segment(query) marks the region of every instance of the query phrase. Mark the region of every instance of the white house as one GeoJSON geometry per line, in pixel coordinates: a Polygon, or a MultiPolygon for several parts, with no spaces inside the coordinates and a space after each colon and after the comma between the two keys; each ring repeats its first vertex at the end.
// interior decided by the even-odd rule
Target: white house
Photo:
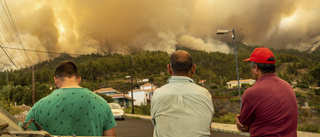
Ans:
{"type": "Polygon", "coordinates": [[[156,89],[157,87],[155,85],[148,83],[145,84],[140,86],[140,89],[156,89]]]}
{"type": "MultiPolygon", "coordinates": [[[[148,83],[145,84],[141,86],[140,85],[140,89],[137,89],[133,90],[133,93],[134,105],[140,106],[141,105],[145,105],[149,104],[152,97],[153,93],[156,89],[156,86],[152,84],[148,83]]],[[[131,91],[128,91],[128,96],[131,97],[131,91]]]]}
{"type": "MultiPolygon", "coordinates": [[[[250,84],[251,85],[255,83],[256,81],[253,79],[242,79],[244,80],[239,80],[240,86],[241,88],[241,84],[250,84]]],[[[234,80],[227,82],[227,87],[228,89],[232,89],[233,87],[237,87],[238,85],[238,81],[237,80],[234,80]]]]}

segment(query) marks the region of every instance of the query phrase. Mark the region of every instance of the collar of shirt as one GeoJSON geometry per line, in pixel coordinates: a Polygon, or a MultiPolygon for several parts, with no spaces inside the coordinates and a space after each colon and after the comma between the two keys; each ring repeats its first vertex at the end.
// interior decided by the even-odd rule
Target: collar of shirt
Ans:
{"type": "Polygon", "coordinates": [[[276,75],[275,73],[270,73],[272,74],[265,74],[258,79],[257,81],[260,81],[266,78],[273,77],[277,76],[276,75]]]}
{"type": "Polygon", "coordinates": [[[188,82],[195,83],[191,78],[184,76],[173,76],[169,77],[169,78],[167,82],[168,85],[168,83],[183,82],[188,82]]]}

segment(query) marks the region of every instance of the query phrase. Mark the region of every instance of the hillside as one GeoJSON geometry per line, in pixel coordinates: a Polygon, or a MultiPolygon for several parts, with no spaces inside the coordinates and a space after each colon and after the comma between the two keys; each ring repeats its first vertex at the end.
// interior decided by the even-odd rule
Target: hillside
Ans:
{"type": "MultiPolygon", "coordinates": [[[[103,55],[94,53],[89,55],[82,55],[77,57],[73,57],[66,54],[63,54],[56,58],[45,61],[35,65],[35,81],[45,85],[54,86],[53,79],[53,69],[58,63],[64,60],[72,60],[78,64],[80,76],[82,77],[83,82],[83,86],[87,87],[93,90],[102,87],[108,86],[116,80],[121,84],[125,83],[125,76],[130,75],[130,63],[131,59],[130,55],[108,54],[103,55]]],[[[296,50],[272,49],[276,58],[277,71],[277,75],[289,82],[298,81],[300,82],[305,81],[311,86],[316,86],[318,81],[310,73],[319,63],[320,59],[320,55],[316,53],[320,52],[320,48],[317,48],[313,53],[301,52],[296,50]]],[[[228,81],[236,79],[236,71],[234,54],[228,54],[216,52],[208,52],[196,50],[184,49],[190,52],[194,59],[195,64],[197,64],[197,69],[196,73],[193,77],[194,81],[205,80],[209,81],[213,85],[220,85],[220,75],[223,79],[222,80],[223,86],[228,81]]],[[[132,55],[133,62],[132,73],[133,78],[136,80],[147,78],[154,79],[154,83],[160,86],[164,84],[169,76],[166,72],[166,65],[169,61],[169,56],[167,53],[158,51],[143,51],[145,52],[136,53],[132,55]],[[164,73],[166,75],[160,75],[160,73],[164,73]]],[[[29,67],[18,70],[12,70],[8,72],[8,81],[5,82],[6,72],[0,72],[1,79],[0,82],[0,86],[7,85],[7,84],[14,85],[31,86],[31,74],[32,68],[29,67]]],[[[239,72],[240,78],[245,79],[252,78],[247,62],[242,62],[242,60],[248,58],[255,47],[246,45],[241,43],[237,43],[238,49],[238,54],[239,72]]]]}
{"type": "MultiPolygon", "coordinates": [[[[166,66],[169,61],[169,56],[166,52],[154,51],[144,51],[132,55],[132,70],[131,67],[131,55],[109,54],[97,54],[83,55],[75,57],[65,54],[61,54],[59,57],[45,61],[35,65],[35,81],[40,87],[35,88],[42,88],[49,87],[55,88],[53,80],[53,69],[58,63],[64,60],[72,60],[77,63],[82,81],[81,86],[94,90],[105,87],[112,87],[122,92],[126,92],[130,90],[130,85],[125,78],[127,76],[132,75],[134,82],[134,87],[138,87],[142,83],[135,82],[147,78],[159,87],[165,84],[169,75],[166,71],[166,66]]],[[[271,49],[276,57],[277,75],[290,83],[295,81],[301,87],[317,86],[319,84],[318,71],[320,67],[318,58],[320,49],[318,48],[311,53],[305,52],[301,52],[297,50],[271,49]]],[[[192,78],[197,82],[200,80],[205,80],[208,82],[201,86],[221,89],[225,88],[227,81],[236,80],[236,76],[235,59],[234,54],[228,54],[217,52],[210,52],[187,49],[183,48],[191,53],[194,59],[194,63],[198,66],[195,74],[192,78]]],[[[3,86],[18,86],[25,87],[26,91],[31,89],[32,68],[30,67],[17,70],[13,70],[6,72],[0,72],[0,88],[3,89],[3,86]],[[6,75],[7,77],[8,81],[6,81],[6,75]]],[[[238,49],[239,74],[241,79],[247,79],[252,78],[251,72],[247,62],[241,62],[245,59],[248,58],[255,47],[246,45],[241,43],[237,43],[238,49]]],[[[10,96],[10,100],[15,100],[13,96],[10,96]]],[[[44,95],[39,95],[38,99],[42,97],[44,95]]],[[[25,104],[31,104],[28,100],[25,104]]],[[[0,97],[5,96],[0,93],[0,97]]],[[[18,103],[23,101],[17,100],[18,103]]],[[[43,91],[43,93],[47,93],[47,91],[43,91]]]]}
{"type": "MultiPolygon", "coordinates": [[[[53,77],[53,70],[58,63],[64,60],[73,60],[79,66],[79,73],[82,78],[81,86],[94,90],[101,88],[111,87],[121,92],[126,93],[130,90],[130,84],[126,76],[133,76],[133,88],[138,87],[142,84],[137,81],[147,78],[158,87],[164,85],[169,77],[166,67],[170,57],[168,53],[159,51],[144,51],[131,55],[107,54],[102,55],[98,54],[82,55],[77,57],[73,57],[67,54],[63,54],[56,58],[45,61],[35,65],[35,81],[36,101],[51,93],[55,88],[53,77]]],[[[191,53],[197,66],[196,73],[191,77],[198,83],[199,80],[205,80],[208,82],[200,85],[210,90],[213,96],[215,109],[215,120],[217,121],[230,123],[234,122],[234,117],[240,110],[238,93],[236,89],[226,89],[226,85],[227,81],[236,80],[235,55],[216,52],[210,52],[188,49],[184,49],[191,53]]],[[[320,105],[319,101],[320,96],[320,92],[308,87],[320,86],[320,58],[318,53],[320,48],[311,53],[294,50],[275,49],[271,49],[276,57],[277,75],[290,83],[294,82],[298,83],[294,87],[302,88],[296,92],[298,103],[301,108],[306,100],[312,108],[312,114],[311,119],[319,119],[320,105]]],[[[0,98],[4,108],[10,109],[10,103],[15,102],[19,105],[25,104],[31,106],[32,104],[32,82],[31,84],[32,70],[31,66],[17,70],[11,70],[7,72],[0,72],[0,98]]],[[[241,79],[247,79],[252,78],[250,68],[247,62],[241,61],[248,58],[255,47],[246,45],[241,43],[237,43],[238,49],[239,74],[241,79]]],[[[299,111],[302,115],[300,125],[301,127],[308,126],[309,116],[299,111]]],[[[243,94],[243,92],[248,85],[240,90],[243,94]]],[[[320,126],[316,124],[318,129],[320,126]]]]}

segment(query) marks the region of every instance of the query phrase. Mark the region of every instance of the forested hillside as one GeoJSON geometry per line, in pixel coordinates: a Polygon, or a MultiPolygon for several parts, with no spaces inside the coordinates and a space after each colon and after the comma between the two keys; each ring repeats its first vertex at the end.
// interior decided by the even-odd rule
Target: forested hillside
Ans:
{"type": "MultiPolygon", "coordinates": [[[[72,60],[78,64],[80,76],[82,77],[82,86],[94,90],[104,87],[112,87],[122,92],[126,92],[131,89],[129,85],[126,81],[125,77],[130,75],[131,65],[130,66],[131,55],[107,54],[103,55],[99,54],[82,55],[77,57],[73,57],[66,54],[63,54],[58,57],[50,60],[45,61],[35,65],[36,100],[38,100],[51,92],[55,87],[53,80],[53,69],[58,63],[64,60],[72,60]]],[[[320,47],[311,53],[294,50],[276,49],[270,49],[275,53],[278,71],[277,75],[290,83],[294,81],[298,81],[298,86],[307,87],[320,85],[320,67],[319,63],[320,59],[320,47]]],[[[207,80],[207,84],[203,85],[208,88],[225,88],[227,81],[236,79],[235,57],[234,54],[228,54],[217,52],[208,52],[196,50],[184,49],[190,52],[194,58],[194,62],[197,66],[196,74],[192,78],[196,81],[203,80],[207,80]]],[[[166,70],[166,66],[169,61],[169,54],[164,52],[156,51],[144,51],[132,55],[132,75],[134,79],[134,86],[138,87],[140,85],[135,81],[148,78],[158,87],[164,85],[169,76],[166,70]]],[[[32,67],[28,67],[17,70],[11,70],[7,72],[0,72],[0,98],[9,99],[20,104],[24,103],[31,106],[32,76],[32,67]]],[[[237,43],[238,49],[238,58],[240,78],[245,79],[252,78],[249,66],[247,62],[241,61],[248,58],[255,47],[246,45],[241,43],[237,43]]]]}

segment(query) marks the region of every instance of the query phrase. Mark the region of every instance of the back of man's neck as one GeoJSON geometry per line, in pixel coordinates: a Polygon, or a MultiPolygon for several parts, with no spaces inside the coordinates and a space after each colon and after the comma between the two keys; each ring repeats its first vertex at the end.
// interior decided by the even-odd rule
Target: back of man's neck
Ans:
{"type": "Polygon", "coordinates": [[[190,76],[186,75],[177,75],[173,74],[172,76],[183,76],[191,78],[190,76]]]}
{"type": "Polygon", "coordinates": [[[69,85],[67,86],[63,86],[59,88],[83,88],[81,86],[77,85],[69,85]]]}

